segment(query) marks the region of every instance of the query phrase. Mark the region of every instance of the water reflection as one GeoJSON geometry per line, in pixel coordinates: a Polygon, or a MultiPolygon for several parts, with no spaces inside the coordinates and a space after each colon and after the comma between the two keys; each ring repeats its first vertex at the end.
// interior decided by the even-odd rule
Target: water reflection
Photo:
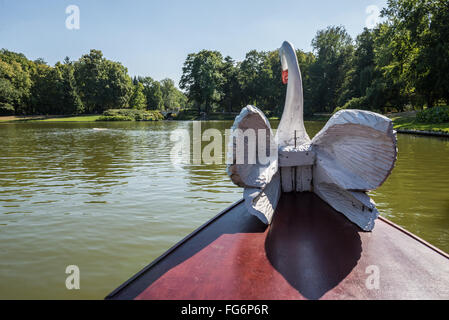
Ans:
{"type": "MultiPolygon", "coordinates": [[[[170,135],[174,129],[188,129],[192,137],[193,122],[168,122],[146,123],[124,122],[120,123],[24,123],[0,125],[0,237],[3,246],[0,252],[0,298],[101,298],[198,226],[241,197],[241,189],[231,183],[225,172],[225,164],[186,164],[173,167],[170,157],[171,147],[170,135]],[[76,292],[67,291],[64,286],[65,266],[77,263],[83,275],[83,290],[76,292]],[[95,130],[100,127],[108,130],[95,130]]],[[[449,140],[407,135],[398,135],[399,158],[391,176],[382,187],[371,193],[382,214],[444,250],[449,252],[449,163],[449,140]]],[[[231,127],[233,121],[210,121],[201,123],[202,129],[217,128],[222,132],[231,127]]],[[[319,122],[306,122],[306,128],[312,138],[325,123],[319,122]]]]}
{"type": "Polygon", "coordinates": [[[448,160],[449,152],[449,139],[401,134],[398,137],[398,158],[396,166],[387,181],[378,189],[371,193],[381,213],[395,222],[446,251],[449,251],[449,164],[448,160]]]}

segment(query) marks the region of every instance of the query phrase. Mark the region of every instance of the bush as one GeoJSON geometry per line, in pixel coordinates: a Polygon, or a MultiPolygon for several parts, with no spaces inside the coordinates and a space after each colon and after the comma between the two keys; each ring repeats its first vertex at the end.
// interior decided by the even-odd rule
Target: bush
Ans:
{"type": "Polygon", "coordinates": [[[354,97],[345,103],[342,107],[338,107],[334,109],[333,113],[335,113],[341,110],[346,109],[354,109],[365,110],[369,110],[369,105],[368,105],[366,97],[354,97]]]}
{"type": "Polygon", "coordinates": [[[437,106],[439,107],[434,107],[423,110],[417,113],[416,118],[417,121],[423,123],[440,123],[449,122],[449,106],[437,106]]]}
{"type": "Polygon", "coordinates": [[[14,107],[10,104],[6,103],[0,103],[0,115],[13,115],[15,110],[14,111],[14,107]]]}
{"type": "Polygon", "coordinates": [[[106,116],[108,115],[102,115],[95,121],[134,121],[134,119],[128,116],[118,115],[106,116]]]}
{"type": "Polygon", "coordinates": [[[146,110],[130,109],[111,109],[104,111],[103,115],[97,121],[154,121],[163,120],[164,118],[160,111],[156,110],[152,110],[150,111],[146,110]]]}
{"type": "Polygon", "coordinates": [[[183,110],[178,112],[177,114],[173,115],[173,119],[176,120],[194,120],[199,118],[198,112],[197,110],[193,110],[189,109],[187,110],[183,110]]]}

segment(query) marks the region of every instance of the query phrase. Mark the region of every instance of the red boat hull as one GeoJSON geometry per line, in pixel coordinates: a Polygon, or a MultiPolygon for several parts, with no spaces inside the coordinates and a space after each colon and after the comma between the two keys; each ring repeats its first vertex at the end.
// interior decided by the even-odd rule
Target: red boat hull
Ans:
{"type": "Polygon", "coordinates": [[[241,201],[226,210],[197,230],[108,296],[107,299],[175,299],[179,300],[202,299],[250,300],[299,299],[449,299],[449,259],[448,255],[383,218],[378,218],[373,232],[364,232],[312,193],[290,193],[282,195],[271,225],[267,227],[247,212],[241,201]]]}

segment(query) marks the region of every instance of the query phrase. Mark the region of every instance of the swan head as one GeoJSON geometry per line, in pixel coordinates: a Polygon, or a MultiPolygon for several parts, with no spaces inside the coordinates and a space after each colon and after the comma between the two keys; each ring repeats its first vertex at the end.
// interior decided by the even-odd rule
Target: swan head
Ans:
{"type": "Polygon", "coordinates": [[[290,44],[290,46],[292,45],[288,42],[286,40],[279,50],[279,54],[281,63],[282,75],[282,80],[283,84],[287,84],[288,82],[288,65],[286,57],[286,52],[285,48],[287,48],[290,44]]]}
{"type": "Polygon", "coordinates": [[[287,88],[285,104],[282,117],[278,128],[277,135],[278,141],[280,146],[297,145],[308,143],[310,140],[305,130],[303,119],[303,95],[302,80],[299,66],[295,50],[292,44],[285,40],[279,50],[280,59],[282,71],[282,80],[284,84],[287,84],[287,88]]]}
{"type": "Polygon", "coordinates": [[[288,79],[289,71],[296,79],[300,74],[299,67],[295,50],[292,44],[285,40],[279,50],[279,54],[280,58],[282,73],[282,80],[284,84],[288,84],[288,79]]]}

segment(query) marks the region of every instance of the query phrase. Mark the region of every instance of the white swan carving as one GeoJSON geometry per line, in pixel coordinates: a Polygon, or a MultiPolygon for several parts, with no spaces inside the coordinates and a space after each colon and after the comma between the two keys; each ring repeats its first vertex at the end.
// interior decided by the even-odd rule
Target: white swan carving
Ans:
{"type": "MultiPolygon", "coordinates": [[[[275,141],[276,158],[268,163],[260,162],[258,154],[255,162],[237,162],[237,139],[231,139],[228,150],[233,159],[226,170],[234,183],[244,188],[244,199],[249,212],[267,224],[271,223],[281,192],[295,192],[312,191],[336,210],[341,213],[364,230],[369,231],[373,229],[375,220],[379,214],[374,203],[366,193],[380,186],[390,174],[394,166],[397,155],[396,133],[393,129],[392,121],[386,117],[373,112],[358,110],[342,110],[334,114],[319,133],[311,141],[307,134],[303,121],[303,95],[301,75],[294,47],[286,40],[279,50],[284,79],[288,77],[286,100],[281,120],[275,137],[265,114],[254,106],[246,106],[236,118],[232,128],[233,132],[255,129],[258,147],[262,142],[275,141]]],[[[250,142],[245,142],[244,147],[247,152],[252,146],[250,142]]]]}

